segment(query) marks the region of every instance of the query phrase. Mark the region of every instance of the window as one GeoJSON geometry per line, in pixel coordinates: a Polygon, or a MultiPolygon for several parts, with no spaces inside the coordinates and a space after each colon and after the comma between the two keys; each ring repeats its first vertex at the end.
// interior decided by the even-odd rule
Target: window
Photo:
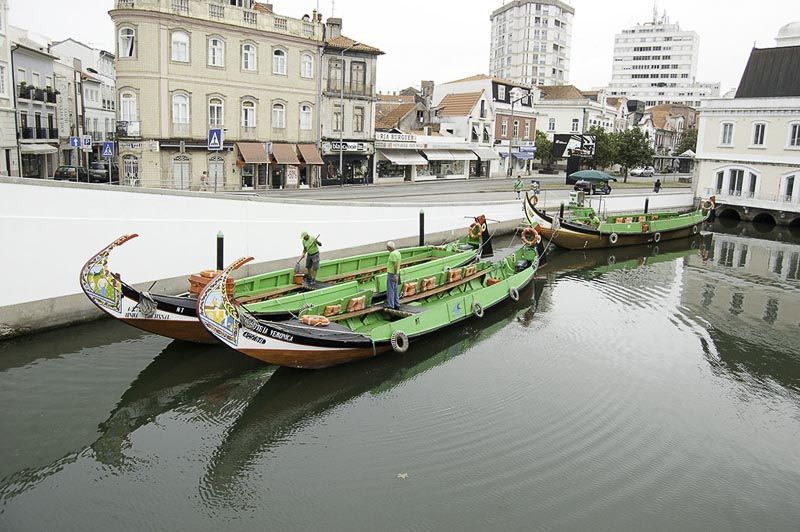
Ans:
{"type": "Polygon", "coordinates": [[[282,50],[275,50],[273,53],[273,74],[282,75],[286,75],[286,52],[282,50]]]}
{"type": "Polygon", "coordinates": [[[789,131],[789,144],[788,142],[789,147],[795,148],[800,147],[800,123],[794,123],[790,124],[789,131]]]}
{"type": "Polygon", "coordinates": [[[733,129],[734,125],[731,123],[723,123],[722,126],[721,136],[720,143],[721,145],[728,146],[732,145],[733,137],[733,129]]]}
{"type": "Polygon", "coordinates": [[[241,123],[242,127],[247,128],[256,128],[256,104],[252,101],[247,100],[242,103],[241,116],[241,123]]]}
{"type": "Polygon", "coordinates": [[[359,133],[364,132],[364,107],[358,106],[354,108],[353,117],[353,124],[354,132],[359,133]]]}
{"type": "Polygon", "coordinates": [[[507,138],[508,134],[508,122],[507,120],[503,120],[501,124],[501,137],[503,138],[507,138]]]}
{"type": "Polygon", "coordinates": [[[742,191],[743,184],[744,178],[744,170],[738,169],[731,169],[729,177],[729,194],[735,196],[740,196],[742,191]]]}
{"type": "Polygon", "coordinates": [[[721,193],[722,187],[723,187],[724,177],[724,173],[723,171],[719,171],[716,175],[716,189],[717,193],[721,193]]]}
{"type": "Polygon", "coordinates": [[[39,73],[33,72],[32,75],[32,85],[36,88],[41,88],[41,78],[39,73]]]}
{"type": "Polygon", "coordinates": [[[333,131],[339,132],[343,131],[343,107],[340,105],[334,105],[333,114],[333,131]]]}
{"type": "Polygon", "coordinates": [[[208,40],[208,65],[215,67],[224,67],[224,40],[215,37],[208,40]]]}
{"type": "Polygon", "coordinates": [[[503,101],[505,101],[506,97],[506,87],[502,85],[498,85],[498,100],[503,101]]]}
{"type": "Polygon", "coordinates": [[[301,57],[301,77],[306,78],[313,78],[313,70],[314,60],[312,55],[308,53],[304,53],[301,57]]]}
{"type": "Polygon", "coordinates": [[[519,125],[520,127],[519,121],[515,120],[513,124],[513,138],[518,138],[519,136],[519,125]]]}
{"type": "Polygon", "coordinates": [[[755,196],[757,185],[757,175],[753,173],[750,173],[749,190],[748,197],[750,198],[754,198],[755,196]]]}
{"type": "Polygon", "coordinates": [[[53,82],[53,78],[50,76],[46,76],[45,79],[45,87],[51,89],[55,88],[54,87],[53,82]]]}
{"type": "Polygon", "coordinates": [[[342,67],[342,61],[338,59],[331,59],[329,62],[328,85],[328,90],[335,91],[340,91],[342,88],[342,76],[343,72],[342,67]]]}
{"type": "Polygon", "coordinates": [[[574,132],[578,132],[579,130],[579,119],[572,119],[571,126],[571,131],[574,132]]]}
{"type": "Polygon", "coordinates": [[[255,45],[247,43],[242,46],[242,70],[249,71],[257,71],[257,54],[255,45]]]}
{"type": "Polygon", "coordinates": [[[554,118],[549,118],[548,129],[550,131],[555,131],[556,129],[556,119],[554,118]]]}
{"type": "Polygon", "coordinates": [[[180,31],[175,31],[172,35],[172,53],[171,51],[172,60],[178,62],[189,62],[189,37],[187,33],[180,31]]]}
{"type": "Polygon", "coordinates": [[[300,108],[300,129],[304,131],[310,131],[312,128],[312,107],[306,104],[302,104],[300,108]]]}
{"type": "Polygon", "coordinates": [[[135,57],[136,48],[135,45],[136,36],[134,28],[122,28],[119,30],[118,45],[118,56],[121,58],[130,58],[135,57]]]}
{"type": "Polygon", "coordinates": [[[120,95],[120,118],[122,121],[131,122],[139,120],[138,119],[137,98],[134,92],[122,92],[120,95]]]}
{"type": "Polygon", "coordinates": [[[755,123],[753,129],[753,135],[752,146],[764,146],[766,124],[762,123],[755,123]]]}
{"type": "Polygon", "coordinates": [[[524,131],[524,138],[526,139],[530,139],[530,135],[531,127],[530,121],[526,121],[524,131]]]}
{"type": "Polygon", "coordinates": [[[177,124],[182,125],[189,124],[189,97],[185,94],[181,93],[173,94],[172,103],[172,118],[173,124],[177,124]]]}
{"type": "Polygon", "coordinates": [[[211,98],[209,101],[209,125],[214,126],[222,126],[224,122],[224,104],[222,98],[211,98]]]}
{"type": "Polygon", "coordinates": [[[364,62],[353,61],[351,64],[351,71],[350,75],[351,91],[357,94],[365,94],[365,72],[366,66],[364,62]]]}
{"type": "Polygon", "coordinates": [[[281,129],[285,128],[286,119],[285,114],[285,107],[282,103],[277,103],[273,105],[272,112],[272,127],[275,129],[281,129]]]}

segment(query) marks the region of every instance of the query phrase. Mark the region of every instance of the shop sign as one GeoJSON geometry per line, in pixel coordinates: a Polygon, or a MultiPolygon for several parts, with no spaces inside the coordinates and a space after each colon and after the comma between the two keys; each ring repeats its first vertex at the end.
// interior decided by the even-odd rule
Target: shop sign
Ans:
{"type": "Polygon", "coordinates": [[[375,144],[376,148],[381,149],[410,149],[414,150],[419,149],[423,149],[425,145],[423,143],[411,142],[378,141],[376,141],[375,144]]]}
{"type": "Polygon", "coordinates": [[[372,153],[372,149],[373,145],[371,143],[361,142],[346,142],[333,141],[329,142],[323,143],[323,153],[327,153],[352,152],[368,154],[372,153]]]}
{"type": "Polygon", "coordinates": [[[298,184],[299,176],[299,171],[297,166],[288,165],[286,169],[286,186],[295,186],[298,184]]]}
{"type": "Polygon", "coordinates": [[[119,141],[119,147],[120,151],[142,151],[143,146],[142,142],[131,142],[119,141]]]}
{"type": "Polygon", "coordinates": [[[389,142],[416,142],[416,135],[410,134],[389,133],[383,132],[376,132],[376,140],[380,141],[389,142]]]}

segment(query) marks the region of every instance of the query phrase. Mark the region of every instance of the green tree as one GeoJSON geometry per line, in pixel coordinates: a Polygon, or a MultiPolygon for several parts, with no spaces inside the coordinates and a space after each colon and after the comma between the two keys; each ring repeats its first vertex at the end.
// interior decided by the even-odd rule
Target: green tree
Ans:
{"type": "Polygon", "coordinates": [[[616,137],[614,133],[609,133],[601,127],[594,126],[589,129],[588,133],[595,136],[595,165],[600,168],[605,169],[614,164],[616,156],[616,137]]]}
{"type": "Polygon", "coordinates": [[[536,157],[540,160],[543,166],[549,168],[552,160],[553,143],[548,138],[547,134],[537,129],[535,136],[536,157]]]}
{"type": "Polygon", "coordinates": [[[675,150],[676,154],[680,155],[688,150],[691,150],[696,153],[697,143],[697,138],[698,132],[696,128],[684,130],[679,143],[675,150]]]}
{"type": "Polygon", "coordinates": [[[624,182],[627,183],[628,171],[632,167],[648,165],[652,163],[655,153],[646,135],[638,128],[626,130],[616,134],[616,154],[614,162],[621,165],[623,169],[624,182]]]}

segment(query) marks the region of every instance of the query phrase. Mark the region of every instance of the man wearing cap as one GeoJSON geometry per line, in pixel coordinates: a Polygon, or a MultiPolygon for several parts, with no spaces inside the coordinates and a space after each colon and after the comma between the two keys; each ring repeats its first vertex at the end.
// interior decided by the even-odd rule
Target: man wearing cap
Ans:
{"type": "Polygon", "coordinates": [[[397,250],[394,241],[387,242],[387,250],[390,252],[387,261],[387,281],[386,304],[386,308],[398,310],[400,306],[398,291],[398,286],[400,277],[399,275],[401,260],[401,252],[397,250]]]}
{"type": "Polygon", "coordinates": [[[306,257],[306,266],[309,283],[315,282],[320,263],[319,248],[322,244],[317,237],[312,238],[306,231],[301,233],[301,241],[303,248],[303,254],[300,258],[306,257]]]}

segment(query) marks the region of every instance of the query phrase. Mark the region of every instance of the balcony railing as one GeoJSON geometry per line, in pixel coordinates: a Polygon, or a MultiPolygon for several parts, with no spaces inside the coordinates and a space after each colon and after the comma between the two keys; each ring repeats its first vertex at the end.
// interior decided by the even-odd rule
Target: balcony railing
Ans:
{"type": "Polygon", "coordinates": [[[189,8],[189,0],[172,0],[172,10],[177,13],[182,14],[188,14],[189,8]]]}
{"type": "Polygon", "coordinates": [[[225,6],[220,4],[215,4],[211,3],[208,5],[209,11],[209,16],[214,19],[225,19],[225,6]]]}
{"type": "MultiPolygon", "coordinates": [[[[374,96],[373,88],[374,88],[372,84],[355,83],[345,83],[344,89],[345,96],[374,96]]],[[[341,83],[333,82],[328,82],[327,92],[340,93],[342,89],[341,83]]]]}
{"type": "Polygon", "coordinates": [[[288,28],[288,20],[285,18],[280,18],[276,17],[274,20],[273,24],[276,29],[282,30],[286,31],[288,28]]]}
{"type": "Polygon", "coordinates": [[[49,128],[48,131],[50,140],[51,139],[58,139],[59,137],[59,130],[56,128],[49,128]]]}
{"type": "Polygon", "coordinates": [[[46,98],[45,95],[45,91],[44,89],[36,88],[33,93],[33,100],[35,101],[39,101],[44,102],[46,98]]]}
{"type": "Polygon", "coordinates": [[[22,127],[24,128],[20,128],[20,137],[23,139],[34,139],[34,129],[30,127],[22,127]]]}
{"type": "Polygon", "coordinates": [[[243,13],[243,19],[244,23],[251,25],[257,25],[258,20],[257,19],[257,12],[253,11],[249,11],[245,10],[243,13]]]}
{"type": "Polygon", "coordinates": [[[48,130],[45,128],[36,128],[36,138],[39,139],[47,139],[48,137],[48,130]]]}
{"type": "Polygon", "coordinates": [[[57,93],[54,91],[46,91],[46,99],[47,103],[56,104],[57,102],[57,93]]]}
{"type": "Polygon", "coordinates": [[[18,90],[18,98],[25,99],[32,99],[32,95],[34,91],[34,89],[32,86],[20,84],[18,90]]]}

